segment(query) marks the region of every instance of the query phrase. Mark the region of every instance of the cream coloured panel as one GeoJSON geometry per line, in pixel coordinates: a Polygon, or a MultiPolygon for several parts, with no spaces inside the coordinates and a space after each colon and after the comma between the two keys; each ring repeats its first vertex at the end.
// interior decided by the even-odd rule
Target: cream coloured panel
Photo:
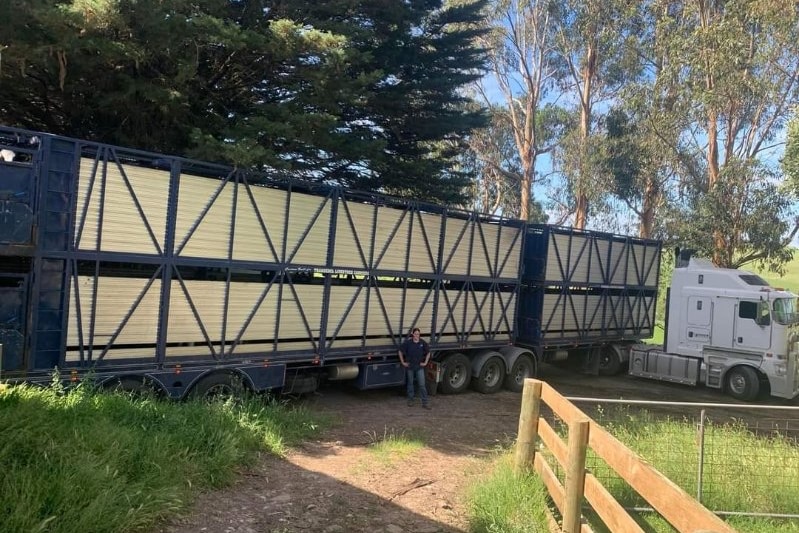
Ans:
{"type": "Polygon", "coordinates": [[[282,243],[285,224],[285,213],[286,193],[282,190],[250,185],[251,198],[244,186],[239,186],[236,210],[236,225],[234,235],[233,258],[239,260],[277,262],[282,250],[282,243]],[[274,254],[267,238],[267,234],[274,249],[274,254]],[[262,221],[267,233],[263,233],[262,221]]]}
{"type": "Polygon", "coordinates": [[[438,259],[439,247],[441,235],[441,217],[437,215],[422,213],[417,213],[414,217],[412,224],[410,251],[408,258],[409,265],[408,270],[417,272],[434,274],[438,259]]]}
{"type": "Polygon", "coordinates": [[[404,334],[401,314],[404,295],[402,288],[382,288],[378,290],[372,289],[369,306],[367,330],[367,335],[373,336],[380,335],[400,335],[404,334]],[[385,307],[385,316],[384,314],[383,307],[385,307]]]}
{"type": "Polygon", "coordinates": [[[451,275],[464,275],[468,274],[471,242],[472,234],[472,225],[469,221],[457,219],[447,219],[443,256],[443,264],[446,274],[451,275]]]}
{"type": "Polygon", "coordinates": [[[499,244],[498,265],[499,271],[497,277],[517,279],[519,275],[522,251],[523,237],[521,228],[504,227],[500,230],[499,244]]]}
{"type": "Polygon", "coordinates": [[[474,243],[472,252],[471,267],[471,274],[475,276],[490,276],[492,272],[497,270],[497,252],[499,245],[500,228],[497,224],[483,223],[478,225],[474,229],[474,243]]]}
{"type": "Polygon", "coordinates": [[[100,227],[100,208],[102,204],[103,212],[101,249],[105,251],[144,253],[157,253],[156,241],[163,250],[170,173],[166,171],[128,165],[119,165],[110,161],[105,168],[105,191],[102,184],[104,163],[100,161],[95,172],[93,159],[83,157],[80,162],[76,217],[76,246],[83,250],[97,250],[97,234],[100,227]],[[134,195],[139,202],[144,215],[144,219],[135,204],[134,195]],[[151,237],[143,220],[148,222],[155,238],[151,237]],[[127,178],[133,193],[124,181],[123,172],[127,178]]]}
{"type": "Polygon", "coordinates": [[[628,250],[627,246],[620,242],[614,242],[611,248],[610,270],[611,274],[610,283],[613,285],[622,285],[626,283],[627,275],[626,271],[627,265],[627,259],[626,254],[628,250]]]}
{"type": "MultiPolygon", "coordinates": [[[[362,336],[364,332],[365,310],[365,303],[367,295],[367,289],[358,290],[357,286],[331,286],[328,317],[327,335],[339,337],[362,336]]],[[[336,341],[334,347],[338,345],[336,341]]]]}
{"type": "MultiPolygon", "coordinates": [[[[135,359],[155,359],[156,347],[148,348],[113,348],[112,346],[102,358],[103,361],[113,361],[135,359]]],[[[77,349],[67,349],[65,353],[65,360],[68,362],[76,362],[80,361],[80,351],[77,349]]],[[[100,358],[104,348],[99,348],[95,347],[92,361],[96,361],[100,358]]],[[[83,356],[87,355],[86,349],[83,356]]]]}
{"type": "Polygon", "coordinates": [[[295,285],[296,297],[288,287],[284,286],[281,304],[279,330],[279,339],[309,339],[309,334],[303,319],[303,313],[310,329],[310,335],[317,338],[320,334],[323,294],[323,285],[295,285]]]}
{"type": "Polygon", "coordinates": [[[612,244],[603,239],[597,239],[595,242],[595,266],[591,275],[591,281],[597,283],[603,283],[605,278],[604,277],[610,274],[609,267],[609,249],[612,244]]]}
{"type": "MultiPolygon", "coordinates": [[[[222,321],[224,310],[225,284],[217,281],[193,280],[188,280],[184,282],[190,298],[196,308],[210,341],[217,341],[221,339],[222,321]]],[[[194,315],[188,300],[180,283],[174,279],[170,293],[170,309],[168,319],[168,343],[185,343],[192,342],[204,345],[205,339],[194,315]]]]}
{"type": "MultiPolygon", "coordinates": [[[[409,228],[412,218],[410,213],[402,210],[385,207],[378,208],[377,225],[375,229],[375,250],[374,254],[375,268],[386,270],[405,271],[408,257],[408,248],[409,228]]],[[[422,270],[429,271],[429,267],[422,270]]],[[[419,264],[423,264],[420,259],[419,264]]]]}
{"type": "Polygon", "coordinates": [[[219,195],[209,204],[218,188],[224,182],[184,175],[181,178],[177,217],[176,247],[183,246],[179,255],[194,257],[209,257],[223,259],[228,257],[232,223],[234,183],[225,183],[219,195]],[[199,217],[203,217],[198,226],[189,237],[188,233],[199,217]]]}
{"type": "Polygon", "coordinates": [[[290,199],[288,235],[287,244],[287,261],[294,264],[305,264],[322,266],[326,264],[327,259],[330,223],[331,211],[330,206],[331,202],[325,198],[304,194],[292,193],[290,199]],[[318,217],[314,218],[321,206],[321,212],[318,217]],[[307,230],[308,234],[303,238],[302,237],[307,230]]]}
{"type": "MultiPolygon", "coordinates": [[[[226,340],[232,342],[241,334],[241,341],[250,341],[262,339],[273,339],[275,334],[275,325],[277,318],[276,306],[278,290],[277,284],[272,286],[259,305],[257,305],[268,285],[260,283],[237,282],[239,283],[231,283],[229,294],[228,311],[226,326],[226,340]],[[255,308],[255,312],[245,330],[245,324],[252,314],[255,308]]],[[[240,351],[243,346],[237,346],[236,351],[240,351]]]]}
{"type": "Polygon", "coordinates": [[[433,313],[433,294],[426,289],[407,289],[406,294],[405,311],[403,319],[403,327],[405,331],[398,332],[403,335],[409,334],[413,327],[418,327],[421,331],[423,335],[427,335],[431,332],[433,313]]]}
{"type": "Polygon", "coordinates": [[[374,228],[373,224],[375,207],[352,201],[347,202],[339,201],[337,219],[334,258],[334,266],[339,267],[362,269],[368,269],[372,251],[371,246],[374,228]]]}
{"type": "MultiPolygon", "coordinates": [[[[131,315],[114,341],[115,344],[155,344],[157,339],[160,292],[161,280],[155,280],[135,308],[133,306],[146,287],[148,280],[133,278],[101,277],[98,282],[94,330],[94,337],[90,339],[92,308],[94,293],[94,278],[89,276],[79,276],[78,281],[78,292],[72,286],[67,331],[67,346],[78,346],[82,337],[84,346],[94,345],[94,359],[110,341],[122,324],[125,317],[132,311],[131,315]],[[78,293],[80,298],[81,318],[80,329],[78,322],[78,293]]],[[[128,349],[117,349],[114,353],[127,353],[128,349]]],[[[73,351],[73,356],[78,358],[78,351],[73,351]]],[[[112,355],[106,355],[107,360],[112,355]]]]}
{"type": "Polygon", "coordinates": [[[494,330],[498,332],[509,332],[516,329],[516,293],[500,293],[495,295],[495,310],[494,320],[495,318],[494,330]]]}
{"type": "Polygon", "coordinates": [[[568,273],[568,236],[555,233],[550,233],[547,256],[546,280],[555,281],[563,279],[568,273]]]}

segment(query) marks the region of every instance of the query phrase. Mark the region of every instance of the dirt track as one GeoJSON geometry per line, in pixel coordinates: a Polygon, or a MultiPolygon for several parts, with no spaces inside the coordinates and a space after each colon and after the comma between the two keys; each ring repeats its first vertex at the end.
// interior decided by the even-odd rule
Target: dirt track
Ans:
{"type": "MultiPolygon", "coordinates": [[[[407,406],[399,390],[361,391],[339,388],[324,388],[317,394],[302,401],[311,407],[331,413],[338,422],[316,441],[306,443],[283,460],[265,456],[252,469],[241,473],[237,484],[225,490],[202,495],[185,517],[155,529],[160,533],[190,533],[316,532],[339,533],[362,531],[394,533],[467,531],[464,491],[486,467],[494,451],[513,442],[517,429],[521,395],[504,391],[490,396],[472,392],[454,396],[434,396],[432,411],[407,406]],[[371,442],[390,434],[422,436],[427,447],[414,456],[397,463],[382,463],[366,450],[371,442]]],[[[546,366],[543,378],[566,396],[643,400],[736,403],[720,392],[636,379],[628,376],[609,378],[574,374],[546,366]]],[[[751,412],[731,407],[724,412],[735,417],[753,416],[751,412]]],[[[799,402],[774,401],[768,403],[797,406],[799,402]]],[[[670,409],[668,414],[685,413],[685,408],[670,409]]]]}

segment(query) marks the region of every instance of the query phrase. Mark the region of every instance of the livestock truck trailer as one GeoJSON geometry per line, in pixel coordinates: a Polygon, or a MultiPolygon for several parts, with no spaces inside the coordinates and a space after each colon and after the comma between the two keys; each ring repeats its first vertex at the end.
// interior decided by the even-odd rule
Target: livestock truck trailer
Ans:
{"type": "MultiPolygon", "coordinates": [[[[401,385],[405,379],[396,351],[412,327],[419,327],[434,353],[430,373],[442,393],[459,393],[471,385],[482,393],[521,389],[525,378],[536,375],[541,363],[577,358],[582,367],[601,374],[617,373],[626,365],[643,377],[704,384],[707,367],[701,347],[688,354],[673,354],[635,345],[654,333],[661,244],[657,241],[518,221],[381,195],[43,133],[0,127],[0,379],[12,382],[49,382],[56,368],[63,380],[80,381],[89,376],[99,385],[130,390],[151,389],[174,398],[223,394],[242,386],[253,391],[311,392],[323,381],[339,381],[363,389],[401,385]],[[675,377],[676,360],[691,368],[675,377]]],[[[736,358],[713,370],[720,388],[736,358]]],[[[755,368],[758,384],[768,383],[770,369],[755,368]]],[[[783,351],[793,369],[797,355],[783,351]]]]}

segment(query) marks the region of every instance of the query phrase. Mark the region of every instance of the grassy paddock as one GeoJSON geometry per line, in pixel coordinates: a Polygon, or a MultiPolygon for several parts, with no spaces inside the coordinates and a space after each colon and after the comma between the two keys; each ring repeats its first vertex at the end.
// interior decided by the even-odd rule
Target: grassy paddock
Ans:
{"type": "Polygon", "coordinates": [[[198,489],[221,486],[230,481],[238,468],[263,452],[282,455],[288,446],[312,435],[327,421],[301,408],[290,408],[277,402],[254,399],[236,403],[167,402],[116,394],[98,394],[81,387],[64,394],[56,388],[44,389],[27,386],[17,386],[0,391],[0,521],[3,531],[44,531],[53,533],[87,531],[99,533],[145,531],[160,519],[184,508],[198,489]]]}
{"type": "MultiPolygon", "coordinates": [[[[771,468],[776,460],[787,477],[799,471],[799,446],[787,439],[778,437],[758,437],[739,425],[710,425],[706,432],[706,449],[713,448],[717,455],[725,458],[725,464],[713,469],[706,468],[704,482],[716,488],[702,500],[709,509],[744,511],[758,513],[795,513],[799,506],[799,493],[785,489],[784,479],[774,479],[772,485],[763,479],[762,470],[771,468]]],[[[687,450],[696,450],[696,429],[692,423],[658,420],[646,413],[634,416],[627,416],[622,423],[606,424],[607,429],[629,447],[638,453],[670,479],[692,495],[696,492],[697,453],[683,453],[687,450]]],[[[508,453],[495,469],[484,478],[477,481],[471,500],[471,522],[475,533],[499,531],[540,531],[536,529],[515,529],[496,524],[512,524],[516,517],[530,513],[527,500],[517,495],[523,493],[537,500],[539,488],[533,480],[518,481],[509,467],[513,455],[508,453]],[[494,524],[493,529],[484,524],[494,524]]],[[[587,465],[622,505],[632,507],[642,503],[636,493],[589,449],[587,465]]],[[[737,530],[749,533],[799,533],[799,521],[733,516],[725,519],[737,530]]],[[[650,532],[673,532],[672,528],[659,515],[643,513],[635,518],[650,532]]],[[[596,532],[608,531],[597,518],[589,515],[588,519],[596,532]]],[[[555,460],[549,456],[550,465],[555,460]]]]}

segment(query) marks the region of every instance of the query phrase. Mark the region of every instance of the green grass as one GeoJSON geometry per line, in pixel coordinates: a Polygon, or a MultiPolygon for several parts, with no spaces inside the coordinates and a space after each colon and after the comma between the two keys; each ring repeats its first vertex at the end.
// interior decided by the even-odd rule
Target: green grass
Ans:
{"type": "Polygon", "coordinates": [[[760,269],[748,265],[742,268],[755,272],[765,279],[768,283],[774,287],[784,288],[793,292],[799,294],[799,253],[794,253],[793,259],[785,264],[786,273],[782,276],[760,269]]]}
{"type": "Polygon", "coordinates": [[[472,533],[536,533],[549,531],[546,514],[548,503],[546,488],[538,477],[531,473],[515,474],[512,465],[512,454],[506,453],[495,459],[491,465],[490,473],[471,488],[467,497],[469,512],[469,528],[472,533]]]}
{"type": "Polygon", "coordinates": [[[369,433],[370,442],[368,449],[372,456],[380,462],[384,464],[393,464],[396,462],[408,457],[424,448],[426,444],[423,436],[419,434],[404,432],[396,433],[385,428],[383,434],[369,433]]]}
{"type": "Polygon", "coordinates": [[[293,409],[279,403],[253,399],[235,403],[178,403],[114,394],[97,394],[81,387],[64,394],[55,388],[45,389],[17,385],[0,392],[0,521],[3,531],[66,533],[88,531],[97,533],[148,531],[159,520],[184,508],[198,490],[222,486],[232,480],[238,467],[246,464],[262,452],[283,455],[287,447],[309,437],[327,422],[302,409],[293,409]]]}
{"type": "MultiPolygon", "coordinates": [[[[759,437],[737,425],[709,425],[706,429],[705,448],[714,454],[706,460],[703,481],[705,487],[714,487],[704,493],[702,503],[710,509],[769,514],[795,514],[799,508],[799,491],[795,490],[795,473],[799,471],[799,445],[782,437],[759,437]]],[[[686,422],[657,420],[648,413],[625,417],[622,423],[606,424],[607,429],[622,442],[637,452],[661,472],[691,495],[696,494],[696,475],[698,467],[697,436],[694,425],[686,422]]],[[[519,515],[530,512],[525,503],[515,501],[511,490],[484,489],[490,487],[518,484],[508,466],[502,464],[476,483],[477,491],[495,491],[497,503],[473,505],[471,522],[476,525],[471,531],[529,531],[521,529],[491,529],[483,527],[484,523],[499,524],[504,520],[511,523],[519,515]]],[[[587,467],[625,507],[646,506],[644,501],[589,449],[587,467]]],[[[735,516],[725,519],[739,531],[750,533],[799,533],[799,521],[735,516]]],[[[654,533],[675,531],[660,516],[653,513],[642,513],[635,517],[646,530],[654,533]]],[[[587,515],[596,532],[608,531],[595,515],[587,515]]],[[[519,485],[518,493],[531,491],[527,486],[519,485]]],[[[550,463],[554,465],[554,459],[545,451],[550,463]]],[[[509,464],[511,456],[507,453],[505,461],[509,464]]]]}

